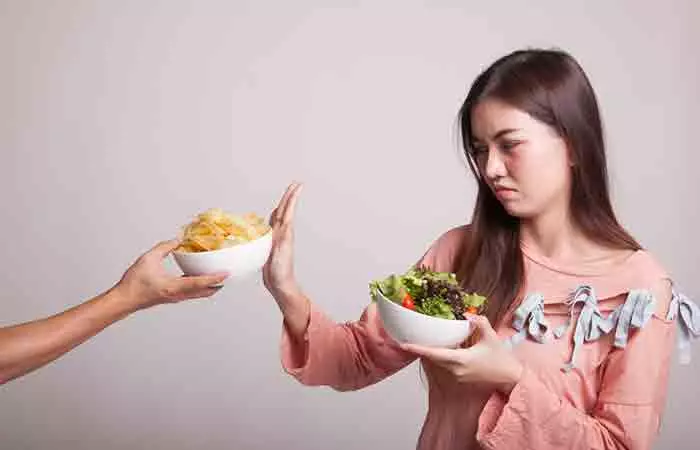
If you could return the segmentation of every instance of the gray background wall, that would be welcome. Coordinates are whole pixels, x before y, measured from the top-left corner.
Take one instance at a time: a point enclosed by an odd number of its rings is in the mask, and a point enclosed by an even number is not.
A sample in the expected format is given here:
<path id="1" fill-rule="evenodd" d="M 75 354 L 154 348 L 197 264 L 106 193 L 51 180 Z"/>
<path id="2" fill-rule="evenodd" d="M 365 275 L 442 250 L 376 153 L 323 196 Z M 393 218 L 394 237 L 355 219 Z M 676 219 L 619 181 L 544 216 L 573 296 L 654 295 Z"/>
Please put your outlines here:
<path id="1" fill-rule="evenodd" d="M 136 256 L 160 239 L 169 238 L 196 212 L 214 206 L 268 214 L 288 182 L 297 178 L 307 183 L 298 212 L 298 275 L 310 296 L 337 321 L 355 319 L 368 301 L 367 281 L 401 269 L 415 260 L 438 234 L 469 219 L 476 188 L 460 159 L 454 129 L 456 112 L 473 77 L 496 57 L 522 46 L 559 46 L 573 53 L 585 67 L 599 95 L 607 130 L 615 203 L 623 223 L 664 263 L 687 292 L 700 298 L 700 283 L 692 267 L 700 254 L 696 125 L 700 116 L 699 6 L 694 1 L 559 2 L 355 1 L 332 7 L 303 2 L 155 1 L 0 1 L 0 187 L 2 254 L 0 261 L 0 324 L 7 325 L 55 313 L 108 288 Z M 278 358 L 280 315 L 257 277 L 223 289 L 212 302 L 195 302 L 145 311 L 119 323 L 51 366 L 0 388 L 0 440 L 6 449 L 108 449 L 412 448 L 425 412 L 425 393 L 415 364 L 388 380 L 360 392 L 343 394 L 300 386 L 282 372 Z M 689 449 L 700 436 L 696 423 L 700 350 L 692 366 L 674 368 L 664 429 L 657 448 Z"/>

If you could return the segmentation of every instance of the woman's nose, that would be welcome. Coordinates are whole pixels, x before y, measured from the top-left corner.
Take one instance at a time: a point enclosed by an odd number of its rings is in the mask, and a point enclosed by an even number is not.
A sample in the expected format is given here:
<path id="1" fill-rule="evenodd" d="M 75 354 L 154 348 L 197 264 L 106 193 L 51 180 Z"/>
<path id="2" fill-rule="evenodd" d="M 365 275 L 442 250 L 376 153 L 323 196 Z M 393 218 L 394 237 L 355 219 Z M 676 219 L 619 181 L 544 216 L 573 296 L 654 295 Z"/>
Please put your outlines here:
<path id="1" fill-rule="evenodd" d="M 490 147 L 488 151 L 488 156 L 485 168 L 485 175 L 489 181 L 493 181 L 497 179 L 505 177 L 507 175 L 507 171 L 502 157 L 499 152 L 497 148 Z"/>

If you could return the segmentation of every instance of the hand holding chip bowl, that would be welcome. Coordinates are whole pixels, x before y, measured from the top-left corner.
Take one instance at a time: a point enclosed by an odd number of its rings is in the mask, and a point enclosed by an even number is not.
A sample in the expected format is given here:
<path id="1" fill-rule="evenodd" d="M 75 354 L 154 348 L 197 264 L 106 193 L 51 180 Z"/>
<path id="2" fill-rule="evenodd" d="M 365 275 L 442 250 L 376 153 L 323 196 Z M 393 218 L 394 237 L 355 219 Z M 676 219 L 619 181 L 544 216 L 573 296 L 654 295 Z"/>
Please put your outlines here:
<path id="1" fill-rule="evenodd" d="M 260 217 L 253 213 L 240 216 L 230 214 L 218 208 L 212 208 L 200 214 L 184 228 L 180 246 L 173 253 L 174 259 L 185 275 L 201 275 L 225 272 L 231 274 L 227 280 L 245 277 L 260 270 L 268 259 L 272 245 L 272 231 L 269 225 Z"/>

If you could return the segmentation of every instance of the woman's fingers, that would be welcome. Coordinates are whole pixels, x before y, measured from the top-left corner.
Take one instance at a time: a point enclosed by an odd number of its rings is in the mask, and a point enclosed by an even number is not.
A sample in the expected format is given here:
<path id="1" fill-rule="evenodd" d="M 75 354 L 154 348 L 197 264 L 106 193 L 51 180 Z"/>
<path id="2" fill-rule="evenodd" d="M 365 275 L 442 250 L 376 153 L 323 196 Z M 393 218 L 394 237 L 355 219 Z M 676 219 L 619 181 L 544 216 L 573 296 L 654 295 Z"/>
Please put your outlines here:
<path id="1" fill-rule="evenodd" d="M 274 243 L 275 247 L 290 238 L 292 233 L 291 226 L 302 184 L 296 182 L 289 185 L 282 198 L 279 204 L 271 214 L 270 223 L 273 228 Z"/>
<path id="2" fill-rule="evenodd" d="M 493 328 L 488 319 L 484 316 L 473 316 L 468 319 L 474 327 L 476 329 L 473 331 L 478 332 L 479 339 L 499 340 L 498 336 L 496 332 Z"/>
<path id="3" fill-rule="evenodd" d="M 285 191 L 277 206 L 275 210 L 274 221 L 275 225 L 279 225 L 281 222 L 288 204 L 290 198 L 297 184 L 296 182 L 289 185 Z"/>
<path id="4" fill-rule="evenodd" d="M 270 215 L 269 222 L 270 227 L 275 227 L 277 222 L 276 217 L 277 217 L 278 207 L 276 207 L 272 212 Z"/>
<path id="5" fill-rule="evenodd" d="M 223 281 L 230 275 L 226 273 L 207 275 L 197 276 L 185 276 L 171 281 L 168 288 L 167 297 L 174 300 L 178 300 L 210 296 L 221 288 Z"/>
<path id="6" fill-rule="evenodd" d="M 300 183 L 294 182 L 288 186 L 275 210 L 275 224 L 280 225 L 285 216 L 286 212 L 289 207 L 289 202 L 297 188 L 300 186 Z"/>
<path id="7" fill-rule="evenodd" d="M 174 250 L 179 246 L 180 242 L 176 239 L 171 239 L 173 240 L 163 241 L 157 244 L 146 253 L 148 255 L 152 255 L 160 259 L 163 259 Z"/>
<path id="8" fill-rule="evenodd" d="M 403 350 L 421 357 L 429 359 L 438 363 L 447 364 L 453 363 L 459 359 L 459 350 L 447 348 L 431 347 L 424 346 L 413 344 L 402 344 L 400 345 Z"/>
<path id="9" fill-rule="evenodd" d="M 222 286 L 218 286 L 214 287 L 210 287 L 194 290 L 190 291 L 186 294 L 184 294 L 177 300 L 179 301 L 197 299 L 202 299 L 210 297 L 219 292 Z"/>
<path id="10" fill-rule="evenodd" d="M 295 183 L 287 200 L 287 204 L 282 216 L 282 223 L 286 225 L 291 224 L 294 217 L 296 206 L 300 193 L 302 189 L 302 184 L 298 183 Z"/>

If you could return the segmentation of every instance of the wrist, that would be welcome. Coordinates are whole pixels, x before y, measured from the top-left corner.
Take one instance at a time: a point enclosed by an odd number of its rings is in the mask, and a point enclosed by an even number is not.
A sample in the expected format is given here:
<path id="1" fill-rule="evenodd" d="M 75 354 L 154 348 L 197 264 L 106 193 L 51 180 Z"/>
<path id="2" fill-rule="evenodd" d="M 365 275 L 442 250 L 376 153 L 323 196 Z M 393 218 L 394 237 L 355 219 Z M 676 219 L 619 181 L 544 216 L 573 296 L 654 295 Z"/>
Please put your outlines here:
<path id="1" fill-rule="evenodd" d="M 109 304 L 116 312 L 124 316 L 127 316 L 132 314 L 143 308 L 141 299 L 142 294 L 138 292 L 138 289 L 134 289 L 129 285 L 119 282 L 104 294 L 105 303 Z"/>
<path id="2" fill-rule="evenodd" d="M 498 389 L 500 392 L 506 396 L 509 396 L 513 390 L 517 385 L 520 381 L 523 375 L 524 370 L 524 366 L 516 359 L 514 359 L 513 363 L 509 369 L 506 377 L 506 381 L 499 386 Z"/>
<path id="3" fill-rule="evenodd" d="M 270 292 L 277 302 L 281 305 L 291 302 L 294 303 L 294 299 L 299 299 L 297 298 L 303 297 L 300 287 L 296 282 L 291 282 L 283 285 L 276 286 L 271 289 L 270 288 Z"/>
<path id="4" fill-rule="evenodd" d="M 294 284 L 280 289 L 275 289 L 272 294 L 275 299 L 282 314 L 286 325 L 295 337 L 301 337 L 307 328 L 309 322 L 311 310 L 310 300 L 303 293 L 298 285 Z"/>

